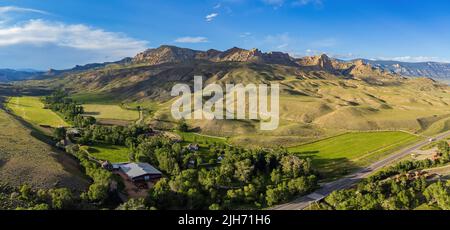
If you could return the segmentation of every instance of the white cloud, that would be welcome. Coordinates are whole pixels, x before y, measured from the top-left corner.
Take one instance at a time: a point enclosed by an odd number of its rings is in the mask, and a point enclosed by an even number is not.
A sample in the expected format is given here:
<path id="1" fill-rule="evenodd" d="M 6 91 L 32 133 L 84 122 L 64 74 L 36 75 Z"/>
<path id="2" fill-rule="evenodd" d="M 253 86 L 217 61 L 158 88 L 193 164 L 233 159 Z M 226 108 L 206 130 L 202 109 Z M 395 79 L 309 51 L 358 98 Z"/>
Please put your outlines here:
<path id="1" fill-rule="evenodd" d="M 51 15 L 48 12 L 40 10 L 29 8 L 25 8 L 13 6 L 0 6 L 0 26 L 5 25 L 12 21 L 14 17 L 14 15 L 19 14 L 34 14 Z"/>
<path id="2" fill-rule="evenodd" d="M 180 43 L 203 43 L 208 42 L 208 39 L 205 37 L 191 37 L 187 36 L 189 37 L 182 37 L 175 40 L 175 42 Z"/>
<path id="3" fill-rule="evenodd" d="M 212 21 L 218 16 L 220 15 L 217 13 L 212 13 L 208 15 L 205 17 L 205 18 L 207 22 L 211 22 Z"/>
<path id="4" fill-rule="evenodd" d="M 261 0 L 266 4 L 271 5 L 276 9 L 283 6 L 284 5 L 289 4 L 292 6 L 303 6 L 307 5 L 312 4 L 316 6 L 321 6 L 323 5 L 323 1 L 321 0 Z"/>
<path id="5" fill-rule="evenodd" d="M 0 7 L 0 15 L 2 14 L 14 12 L 19 13 L 34 13 L 45 14 L 49 14 L 48 12 L 40 10 L 28 8 L 25 8 L 13 6 L 4 6 Z"/>
<path id="6" fill-rule="evenodd" d="M 263 45 L 267 46 L 271 49 L 276 49 L 280 51 L 288 51 L 290 52 L 293 47 L 296 43 L 296 39 L 292 38 L 289 34 L 290 33 L 281 33 L 283 34 L 270 35 L 266 36 L 263 41 Z"/>
<path id="7" fill-rule="evenodd" d="M 315 47 L 324 48 L 332 47 L 336 45 L 337 44 L 337 40 L 334 38 L 328 38 L 324 39 L 318 40 L 312 42 L 311 45 L 311 46 Z"/>
<path id="8" fill-rule="evenodd" d="M 290 45 L 288 43 L 284 43 L 279 45 L 278 44 L 277 49 L 283 50 L 285 49 Z"/>
<path id="9" fill-rule="evenodd" d="M 418 56 L 402 56 L 398 57 L 380 57 L 375 59 L 378 60 L 390 60 L 404 62 L 432 62 L 443 61 L 439 59 L 441 58 L 436 57 Z"/>
<path id="10" fill-rule="evenodd" d="M 239 35 L 239 37 L 244 38 L 246 38 L 252 35 L 252 33 L 248 32 L 244 32 L 246 33 L 241 33 L 243 34 Z"/>
<path id="11" fill-rule="evenodd" d="M 120 33 L 110 32 L 80 24 L 71 25 L 58 22 L 51 22 L 39 19 L 37 20 L 31 20 L 24 23 L 12 26 L 0 26 L 0 47 L 4 47 L 18 45 L 32 45 L 36 46 L 53 45 L 83 50 L 87 50 L 101 52 L 109 56 L 113 56 L 118 58 L 133 55 L 140 51 L 144 50 L 147 46 L 147 41 L 137 40 Z"/>

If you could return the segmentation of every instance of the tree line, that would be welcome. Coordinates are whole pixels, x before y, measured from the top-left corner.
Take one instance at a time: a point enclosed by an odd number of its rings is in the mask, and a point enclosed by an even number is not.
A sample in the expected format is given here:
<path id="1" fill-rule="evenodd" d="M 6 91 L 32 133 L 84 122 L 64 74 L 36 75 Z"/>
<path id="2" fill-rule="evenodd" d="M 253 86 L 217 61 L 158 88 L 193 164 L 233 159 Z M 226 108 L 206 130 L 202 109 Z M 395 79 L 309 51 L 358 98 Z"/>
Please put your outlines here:
<path id="1" fill-rule="evenodd" d="M 62 115 L 66 121 L 70 122 L 76 127 L 87 127 L 91 125 L 96 123 L 96 118 L 89 116 L 83 116 L 84 112 L 84 108 L 75 101 L 68 97 L 64 91 L 59 90 L 54 92 L 50 95 L 43 98 L 43 103 L 44 101 L 45 108 L 50 109 Z"/>

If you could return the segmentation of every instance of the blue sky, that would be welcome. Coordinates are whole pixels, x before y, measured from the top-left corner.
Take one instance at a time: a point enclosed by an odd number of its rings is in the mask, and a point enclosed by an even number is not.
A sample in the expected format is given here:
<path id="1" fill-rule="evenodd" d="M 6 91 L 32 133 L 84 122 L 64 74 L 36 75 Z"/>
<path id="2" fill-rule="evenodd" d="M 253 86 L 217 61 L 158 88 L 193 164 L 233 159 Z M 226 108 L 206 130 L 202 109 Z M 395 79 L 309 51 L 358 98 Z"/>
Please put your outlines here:
<path id="1" fill-rule="evenodd" d="M 387 59 L 406 61 L 450 61 L 450 1 L 444 0 L 427 1 L 423 0 L 197 0 L 193 1 L 179 0 L 45 0 L 1 0 L 0 8 L 0 68 L 31 68 L 44 70 L 50 68 L 68 68 L 78 64 L 119 60 L 124 57 L 131 56 L 147 48 L 168 44 L 203 50 L 211 48 L 224 50 L 235 46 L 245 48 L 258 48 L 264 51 L 283 51 L 295 56 L 302 56 L 326 53 L 334 57 L 346 59 L 358 58 Z"/>

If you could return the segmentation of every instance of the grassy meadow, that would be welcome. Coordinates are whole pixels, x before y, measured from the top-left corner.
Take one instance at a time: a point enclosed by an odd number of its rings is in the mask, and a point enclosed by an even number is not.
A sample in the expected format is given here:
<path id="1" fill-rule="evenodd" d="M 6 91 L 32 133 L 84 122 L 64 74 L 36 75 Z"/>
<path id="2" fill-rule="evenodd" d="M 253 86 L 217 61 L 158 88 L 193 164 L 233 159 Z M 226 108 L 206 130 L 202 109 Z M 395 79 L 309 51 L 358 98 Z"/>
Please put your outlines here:
<path id="1" fill-rule="evenodd" d="M 312 157 L 314 165 L 318 168 L 320 172 L 327 176 L 327 178 L 333 178 L 341 176 L 350 172 L 362 166 L 366 166 L 373 162 L 382 158 L 400 148 L 419 140 L 419 137 L 405 132 L 357 132 L 353 133 L 348 133 L 311 143 L 289 148 L 290 152 L 295 153 L 302 157 Z"/>
<path id="2" fill-rule="evenodd" d="M 83 104 L 84 110 L 85 110 L 85 114 L 91 116 L 95 117 L 97 119 L 110 119 L 115 120 L 134 121 L 139 119 L 139 112 L 134 110 L 130 110 L 124 109 L 117 105 L 94 104 Z"/>
<path id="3" fill-rule="evenodd" d="M 7 107 L 17 115 L 21 117 L 25 120 L 33 124 L 38 125 L 44 125 L 54 127 L 64 127 L 69 126 L 63 119 L 54 112 L 48 109 L 44 109 L 44 104 L 41 102 L 39 97 L 11 97 L 7 103 Z"/>
<path id="4" fill-rule="evenodd" d="M 129 161 L 129 154 L 130 150 L 128 148 L 121 146 L 116 146 L 97 144 L 92 146 L 86 147 L 86 149 L 90 156 L 91 156 L 99 160 L 106 160 L 112 163 L 116 163 L 127 162 Z"/>
<path id="5" fill-rule="evenodd" d="M 199 143 L 197 144 L 206 146 L 210 144 L 216 143 L 221 144 L 225 144 L 227 143 L 227 139 L 223 137 L 219 137 L 203 135 L 197 133 L 187 132 L 183 132 L 177 131 L 176 133 L 181 136 L 181 137 L 185 142 L 194 143 Z"/>

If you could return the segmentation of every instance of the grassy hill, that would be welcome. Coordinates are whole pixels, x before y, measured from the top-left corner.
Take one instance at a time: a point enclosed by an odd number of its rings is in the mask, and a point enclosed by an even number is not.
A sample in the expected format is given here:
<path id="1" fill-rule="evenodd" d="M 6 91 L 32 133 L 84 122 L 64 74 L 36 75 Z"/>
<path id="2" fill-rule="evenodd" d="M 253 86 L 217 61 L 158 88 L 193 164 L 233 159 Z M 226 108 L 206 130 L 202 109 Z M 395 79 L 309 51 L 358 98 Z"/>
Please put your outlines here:
<path id="1" fill-rule="evenodd" d="M 89 183 L 88 181 L 80 171 L 79 167 L 76 161 L 70 157 L 35 138 L 39 133 L 30 130 L 26 128 L 18 121 L 14 119 L 11 115 L 0 109 L 0 139 L 0 181 L 11 186 L 19 186 L 25 183 L 35 188 L 43 188 L 66 187 L 79 192 L 85 190 Z"/>

